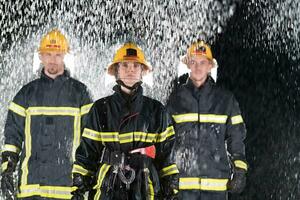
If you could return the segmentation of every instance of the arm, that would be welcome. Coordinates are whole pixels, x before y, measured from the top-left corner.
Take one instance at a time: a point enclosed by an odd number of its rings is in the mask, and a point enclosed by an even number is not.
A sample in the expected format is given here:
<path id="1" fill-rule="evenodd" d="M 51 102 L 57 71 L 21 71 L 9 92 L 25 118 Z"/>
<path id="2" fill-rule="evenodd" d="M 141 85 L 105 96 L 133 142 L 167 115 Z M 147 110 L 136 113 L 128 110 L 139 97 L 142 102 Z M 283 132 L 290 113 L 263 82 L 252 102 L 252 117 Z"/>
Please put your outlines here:
<path id="1" fill-rule="evenodd" d="M 178 190 L 179 184 L 178 185 L 179 178 L 178 176 L 179 172 L 177 167 L 175 163 L 174 146 L 175 142 L 175 134 L 174 129 L 172 125 L 171 120 L 169 115 L 163 107 L 160 119 L 161 121 L 159 138 L 158 136 L 156 147 L 157 151 L 157 156 L 154 162 L 159 173 L 160 179 L 162 183 L 163 195 L 170 197 L 176 194 Z"/>
<path id="2" fill-rule="evenodd" d="M 233 178 L 229 181 L 228 186 L 229 191 L 233 193 L 241 193 L 246 185 L 246 172 L 248 168 L 248 165 L 246 161 L 245 154 L 245 146 L 244 141 L 246 137 L 246 130 L 244 122 L 237 102 L 234 97 L 232 97 L 231 106 L 231 113 L 227 125 L 227 130 L 226 134 L 227 138 L 227 147 L 228 151 L 231 155 L 233 166 Z"/>
<path id="3" fill-rule="evenodd" d="M 24 90 L 23 88 L 15 97 L 9 106 L 9 109 L 5 126 L 4 134 L 5 140 L 4 146 L 2 150 L 2 160 L 1 169 L 2 167 L 1 189 L 3 194 L 7 198 L 11 198 L 12 195 L 15 196 L 15 190 L 13 182 L 13 172 L 15 171 L 19 158 L 19 154 L 21 151 L 22 145 L 24 138 L 25 125 L 26 115 L 26 104 Z"/>

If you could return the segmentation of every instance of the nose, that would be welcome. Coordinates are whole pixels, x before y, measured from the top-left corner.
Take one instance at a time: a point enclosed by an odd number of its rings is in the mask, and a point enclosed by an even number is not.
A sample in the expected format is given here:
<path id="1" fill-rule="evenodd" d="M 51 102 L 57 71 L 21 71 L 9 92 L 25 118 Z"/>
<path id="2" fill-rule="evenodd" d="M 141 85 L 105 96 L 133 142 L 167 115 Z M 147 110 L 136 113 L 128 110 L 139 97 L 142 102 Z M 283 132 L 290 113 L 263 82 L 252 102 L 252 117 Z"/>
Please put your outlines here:
<path id="1" fill-rule="evenodd" d="M 134 65 L 135 64 L 129 64 L 127 69 L 129 73 L 130 72 L 134 72 L 134 68 L 135 70 Z"/>

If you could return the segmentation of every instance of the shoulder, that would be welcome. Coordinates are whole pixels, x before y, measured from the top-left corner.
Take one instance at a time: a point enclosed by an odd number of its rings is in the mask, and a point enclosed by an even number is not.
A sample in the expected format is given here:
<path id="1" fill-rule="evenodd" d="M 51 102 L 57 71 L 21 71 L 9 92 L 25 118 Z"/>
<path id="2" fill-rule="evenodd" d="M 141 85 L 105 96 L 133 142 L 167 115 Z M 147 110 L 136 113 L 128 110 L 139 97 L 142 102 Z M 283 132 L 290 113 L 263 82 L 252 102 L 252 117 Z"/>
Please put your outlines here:
<path id="1" fill-rule="evenodd" d="M 153 110 L 164 110 L 165 108 L 163 104 L 159 101 L 155 99 L 145 96 L 143 96 L 143 101 L 144 105 L 145 105 Z"/>
<path id="2" fill-rule="evenodd" d="M 216 97 L 216 98 L 227 99 L 229 100 L 234 99 L 234 94 L 229 90 L 221 86 L 215 85 L 212 88 L 213 92 Z"/>
<path id="3" fill-rule="evenodd" d="M 69 77 L 68 81 L 75 87 L 78 88 L 83 89 L 87 89 L 87 86 L 85 84 L 78 80 L 72 77 Z"/>

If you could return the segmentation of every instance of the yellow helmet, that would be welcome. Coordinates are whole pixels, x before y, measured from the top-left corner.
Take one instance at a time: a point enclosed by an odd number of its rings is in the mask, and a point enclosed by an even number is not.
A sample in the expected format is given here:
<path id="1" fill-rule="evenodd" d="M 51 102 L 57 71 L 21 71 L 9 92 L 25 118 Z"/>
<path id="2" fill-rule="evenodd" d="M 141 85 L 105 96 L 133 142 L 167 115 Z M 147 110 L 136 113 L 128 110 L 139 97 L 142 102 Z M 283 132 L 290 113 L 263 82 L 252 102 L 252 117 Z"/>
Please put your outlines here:
<path id="1" fill-rule="evenodd" d="M 187 53 L 183 58 L 182 61 L 183 63 L 187 64 L 187 61 L 190 56 L 195 55 L 203 56 L 212 61 L 213 61 L 212 51 L 211 50 L 210 46 L 203 41 L 199 41 L 199 42 L 194 43 L 188 48 Z"/>
<path id="2" fill-rule="evenodd" d="M 40 46 L 38 50 L 40 53 L 52 51 L 66 53 L 70 52 L 69 51 L 69 45 L 67 40 L 65 37 L 59 30 L 55 29 L 45 35 L 42 39 L 40 43 Z"/>
<path id="3" fill-rule="evenodd" d="M 121 62 L 131 61 L 140 63 L 144 66 L 144 70 L 147 71 L 151 71 L 152 69 L 151 65 L 145 60 L 145 56 L 142 50 L 138 46 L 133 43 L 129 43 L 131 42 L 127 43 L 126 43 L 116 51 L 115 56 L 114 54 L 113 62 L 110 64 L 109 65 L 107 69 L 108 74 L 112 75 L 113 77 L 115 74 L 115 70 L 116 64 L 120 63 Z"/>

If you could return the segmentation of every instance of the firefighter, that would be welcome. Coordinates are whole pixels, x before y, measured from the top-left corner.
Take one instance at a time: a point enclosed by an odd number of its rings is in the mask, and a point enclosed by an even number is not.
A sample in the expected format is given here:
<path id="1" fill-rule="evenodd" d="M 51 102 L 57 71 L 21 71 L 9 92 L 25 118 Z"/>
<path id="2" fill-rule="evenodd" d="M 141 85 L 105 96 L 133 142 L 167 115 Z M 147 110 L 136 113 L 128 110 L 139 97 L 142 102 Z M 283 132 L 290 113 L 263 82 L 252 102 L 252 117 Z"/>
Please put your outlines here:
<path id="1" fill-rule="evenodd" d="M 59 30 L 54 29 L 43 37 L 38 50 L 40 59 L 43 67 L 40 78 L 36 79 L 22 87 L 10 104 L 4 133 L 5 139 L 5 143 L 2 152 L 2 167 L 1 190 L 6 199 L 45 199 L 71 199 L 72 183 L 72 167 L 76 149 L 80 142 L 81 127 L 85 117 L 92 105 L 90 96 L 85 85 L 71 77 L 64 64 L 64 56 L 69 50 L 69 45 L 64 35 Z M 18 192 L 14 185 L 13 174 L 17 166 L 19 159 L 20 161 L 18 177 Z"/>
<path id="2" fill-rule="evenodd" d="M 74 192 L 74 199 L 78 200 L 83 199 L 83 194 L 93 186 L 94 192 L 89 194 L 90 199 L 100 200 L 151 200 L 160 198 L 171 199 L 175 199 L 178 187 L 178 170 L 172 156 L 172 152 L 175 136 L 174 129 L 163 105 L 159 102 L 153 99 L 143 96 L 142 79 L 143 75 L 151 71 L 151 67 L 145 59 L 143 51 L 139 47 L 132 43 L 125 43 L 122 47 L 117 50 L 112 63 L 108 68 L 108 74 L 115 76 L 117 84 L 113 89 L 115 94 L 100 99 L 95 102 L 88 115 L 87 124 L 84 129 L 81 143 L 76 152 L 76 159 L 73 170 L 73 185 L 79 188 Z M 90 180 L 95 176 L 95 181 Z"/>
<path id="3" fill-rule="evenodd" d="M 182 60 L 190 70 L 190 74 L 185 84 L 180 85 L 170 96 L 167 105 L 167 110 L 172 116 L 176 137 L 175 152 L 176 162 L 180 172 L 179 188 L 181 199 L 198 200 L 226 200 L 228 191 L 239 193 L 244 189 L 246 182 L 246 173 L 248 166 L 245 157 L 245 148 L 244 141 L 246 134 L 245 124 L 244 124 L 238 104 L 232 93 L 217 86 L 212 78 L 209 74 L 215 64 L 210 47 L 202 41 L 193 44 L 188 48 L 187 53 Z M 233 179 L 231 177 L 233 171 Z"/>

